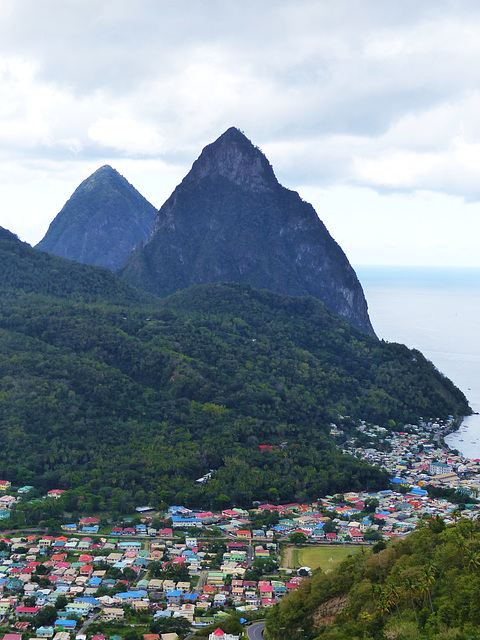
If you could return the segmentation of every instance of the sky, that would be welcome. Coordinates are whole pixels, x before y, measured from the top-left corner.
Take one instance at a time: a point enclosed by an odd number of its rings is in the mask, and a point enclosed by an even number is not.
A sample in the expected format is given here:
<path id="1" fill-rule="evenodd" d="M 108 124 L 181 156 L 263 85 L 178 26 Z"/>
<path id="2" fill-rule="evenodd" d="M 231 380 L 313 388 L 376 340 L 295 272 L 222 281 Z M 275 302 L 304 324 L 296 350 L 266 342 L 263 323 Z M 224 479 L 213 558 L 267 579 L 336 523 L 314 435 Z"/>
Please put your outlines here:
<path id="1" fill-rule="evenodd" d="M 280 182 L 311 204 L 353 264 L 480 266 L 480 5 L 479 0 L 274 0 L 0 0 L 0 224 L 34 246 L 77 186 L 100 166 L 110 163 L 158 209 L 192 166 L 204 146 L 216 140 L 229 126 L 236 126 L 267 155 Z"/>

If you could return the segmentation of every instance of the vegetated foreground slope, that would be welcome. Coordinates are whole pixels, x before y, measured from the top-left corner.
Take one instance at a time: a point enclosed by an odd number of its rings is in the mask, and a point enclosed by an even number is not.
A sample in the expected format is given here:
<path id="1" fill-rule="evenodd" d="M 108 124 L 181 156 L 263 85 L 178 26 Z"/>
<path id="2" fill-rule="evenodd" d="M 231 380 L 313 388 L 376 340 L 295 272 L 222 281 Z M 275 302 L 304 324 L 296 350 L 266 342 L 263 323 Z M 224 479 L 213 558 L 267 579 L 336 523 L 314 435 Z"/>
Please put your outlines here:
<path id="1" fill-rule="evenodd" d="M 432 518 L 421 524 L 420 528 L 401 540 L 393 540 L 383 551 L 378 543 L 372 549 L 360 548 L 329 573 L 316 572 L 311 580 L 304 582 L 296 593 L 290 594 L 267 614 L 268 637 L 272 640 L 320 639 L 325 640 L 350 640 L 354 638 L 394 638 L 400 640 L 444 639 L 471 640 L 477 639 L 480 626 L 480 605 L 478 597 L 480 586 L 480 526 L 478 521 L 463 519 L 454 525 L 445 526 L 441 518 Z"/>
<path id="2" fill-rule="evenodd" d="M 385 486 L 386 474 L 348 456 L 342 456 L 327 434 L 332 420 L 348 429 L 353 419 L 362 418 L 384 424 L 391 419 L 401 421 L 431 416 L 461 415 L 471 412 L 463 394 L 416 351 L 370 338 L 333 314 L 315 298 L 292 298 L 238 284 L 199 285 L 151 305 L 140 304 L 133 291 L 110 274 L 103 285 L 98 284 L 106 271 L 45 255 L 11 238 L 4 238 L 2 259 L 9 262 L 0 305 L 0 475 L 15 484 L 31 484 L 43 488 L 78 488 L 101 497 L 102 504 L 126 511 L 145 502 L 171 502 L 218 507 L 234 502 L 251 507 L 252 500 L 303 500 L 334 491 Z M 42 294 L 28 293 L 26 273 L 31 269 Z M 218 470 L 206 486 L 198 486 L 194 481 L 210 469 Z M 55 285 L 64 297 L 45 294 L 45 287 L 55 274 Z M 272 445 L 272 451 L 260 453 L 259 444 Z M 89 299 L 88 289 L 94 282 L 99 288 Z M 106 299 L 99 296 L 100 287 L 106 286 Z M 64 291 L 77 277 L 77 286 Z M 44 273 L 41 260 L 47 260 Z"/>

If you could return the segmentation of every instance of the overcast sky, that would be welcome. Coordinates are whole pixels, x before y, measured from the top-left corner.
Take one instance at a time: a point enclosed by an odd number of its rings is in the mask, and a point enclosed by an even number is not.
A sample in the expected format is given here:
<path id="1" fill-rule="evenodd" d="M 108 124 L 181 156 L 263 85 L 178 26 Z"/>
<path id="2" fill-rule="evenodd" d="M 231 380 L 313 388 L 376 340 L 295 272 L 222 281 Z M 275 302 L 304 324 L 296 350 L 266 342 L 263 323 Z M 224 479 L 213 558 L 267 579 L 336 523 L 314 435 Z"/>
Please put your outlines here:
<path id="1" fill-rule="evenodd" d="M 267 155 L 281 183 L 312 203 L 353 264 L 394 264 L 480 266 L 480 2 L 476 0 L 216 0 L 0 0 L 0 224 L 34 245 L 44 236 L 49 224 L 81 181 L 103 164 L 111 164 L 159 208 L 205 146 L 231 126 L 237 126 Z"/>

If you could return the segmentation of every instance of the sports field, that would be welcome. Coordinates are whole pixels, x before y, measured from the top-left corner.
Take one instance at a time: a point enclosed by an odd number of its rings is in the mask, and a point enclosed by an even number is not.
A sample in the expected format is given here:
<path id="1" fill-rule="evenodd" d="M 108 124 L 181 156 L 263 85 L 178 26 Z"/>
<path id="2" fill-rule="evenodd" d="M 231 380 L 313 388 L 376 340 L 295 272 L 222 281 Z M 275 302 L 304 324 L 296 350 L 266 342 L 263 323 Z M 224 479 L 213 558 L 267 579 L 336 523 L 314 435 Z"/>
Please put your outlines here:
<path id="1" fill-rule="evenodd" d="M 291 560 L 290 565 L 291 568 L 297 568 L 301 566 L 307 566 L 313 569 L 320 568 L 325 572 L 332 568 L 339 563 L 350 553 L 358 551 L 360 547 L 355 545 L 333 546 L 321 546 L 294 548 L 290 556 Z"/>

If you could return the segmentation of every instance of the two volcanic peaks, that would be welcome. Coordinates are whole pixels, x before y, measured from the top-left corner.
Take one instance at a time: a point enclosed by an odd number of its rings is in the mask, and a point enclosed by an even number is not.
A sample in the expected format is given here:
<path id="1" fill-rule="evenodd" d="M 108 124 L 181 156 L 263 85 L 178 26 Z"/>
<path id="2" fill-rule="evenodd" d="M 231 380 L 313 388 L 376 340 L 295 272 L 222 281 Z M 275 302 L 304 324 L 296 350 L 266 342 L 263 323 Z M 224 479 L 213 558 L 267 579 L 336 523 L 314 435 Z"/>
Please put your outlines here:
<path id="1" fill-rule="evenodd" d="M 80 185 L 55 219 L 37 248 L 78 261 L 115 268 L 127 282 L 162 297 L 195 284 L 223 281 L 239 282 L 293 296 L 310 295 L 319 298 L 332 310 L 366 333 L 373 334 L 362 289 L 354 272 L 341 248 L 332 238 L 311 205 L 302 201 L 298 194 L 280 185 L 268 160 L 238 129 L 232 127 L 211 144 L 205 147 L 189 172 L 158 212 L 123 177 L 110 167 L 102 167 Z"/>

